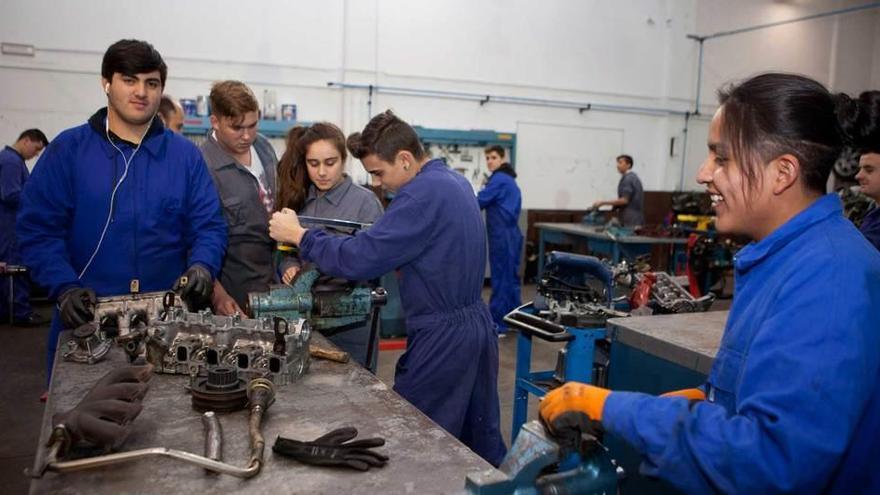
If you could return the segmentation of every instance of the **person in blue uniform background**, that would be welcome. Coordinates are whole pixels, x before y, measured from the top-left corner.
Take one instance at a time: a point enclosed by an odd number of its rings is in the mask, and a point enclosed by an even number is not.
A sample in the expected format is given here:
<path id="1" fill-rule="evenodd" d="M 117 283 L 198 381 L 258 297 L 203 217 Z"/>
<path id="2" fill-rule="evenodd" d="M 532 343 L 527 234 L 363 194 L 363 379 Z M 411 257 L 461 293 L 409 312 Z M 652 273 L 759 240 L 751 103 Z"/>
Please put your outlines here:
<path id="1" fill-rule="evenodd" d="M 0 261 L 10 265 L 20 265 L 22 262 L 15 235 L 16 216 L 20 206 L 21 193 L 29 176 L 29 172 L 25 162 L 37 156 L 49 143 L 45 134 L 38 129 L 29 129 L 21 133 L 13 146 L 6 146 L 0 153 Z M 14 323 L 20 325 L 35 325 L 43 322 L 32 310 L 30 302 L 30 278 L 21 274 L 13 277 L 14 302 L 12 310 Z M 10 309 L 7 303 L 9 299 L 9 285 L 4 281 L 0 286 L 0 321 L 8 322 Z"/>
<path id="2" fill-rule="evenodd" d="M 880 91 L 868 91 L 862 93 L 859 98 L 848 103 L 852 111 L 845 115 L 850 117 L 844 126 L 853 146 L 860 152 L 859 169 L 856 178 L 860 186 L 860 192 L 874 200 L 875 205 L 863 218 L 860 225 L 860 231 L 876 248 L 880 250 L 880 207 L 876 206 L 880 203 Z"/>
<path id="3" fill-rule="evenodd" d="M 374 117 L 362 132 L 349 136 L 348 148 L 374 178 L 396 195 L 385 213 L 371 228 L 352 237 L 336 236 L 325 231 L 303 228 L 292 209 L 275 213 L 270 223 L 270 235 L 277 241 L 299 245 L 301 258 L 315 263 L 322 272 L 351 280 L 372 279 L 398 268 L 401 274 L 401 300 L 406 316 L 407 350 L 397 362 L 394 389 L 433 420 L 493 465 L 500 464 L 506 450 L 499 430 L 499 406 L 497 390 L 498 354 L 497 338 L 489 311 L 480 297 L 486 257 L 486 232 L 472 187 L 464 177 L 449 168 L 440 160 L 429 160 L 413 128 L 389 111 Z"/>
<path id="4" fill-rule="evenodd" d="M 523 237 L 519 228 L 519 219 L 521 208 L 521 192 L 515 181 L 516 174 L 511 165 L 503 161 L 505 152 L 501 146 L 495 145 L 485 150 L 488 169 L 492 172 L 488 182 L 478 195 L 479 207 L 486 210 L 486 223 L 487 229 L 492 292 L 489 305 L 491 315 L 498 328 L 498 333 L 505 333 L 508 327 L 503 321 L 503 317 L 521 304 L 521 294 L 518 270 L 522 249 Z"/>
<path id="5" fill-rule="evenodd" d="M 592 419 L 642 453 L 642 473 L 662 478 L 686 493 L 880 493 L 880 440 L 880 323 L 875 312 L 880 303 L 880 255 L 845 217 L 837 194 L 824 194 L 828 175 L 843 146 L 837 114 L 844 99 L 834 97 L 820 84 L 803 76 L 764 73 L 720 93 L 720 107 L 709 126 L 709 155 L 696 176 L 712 198 L 719 233 L 746 235 L 753 240 L 734 256 L 736 292 L 717 355 L 706 384 L 661 398 L 635 392 L 620 392 L 572 382 L 547 394 L 538 411 L 552 432 L 564 438 L 590 428 Z"/>
<path id="6" fill-rule="evenodd" d="M 148 43 L 135 40 L 122 40 L 108 47 L 102 62 L 102 84 L 109 105 L 97 111 L 87 123 L 62 132 L 43 153 L 25 187 L 16 231 L 24 260 L 36 282 L 48 288 L 50 298 L 59 302 L 48 340 L 48 368 L 51 373 L 58 334 L 63 328 L 75 328 L 92 320 L 96 297 L 171 289 L 182 273 L 189 279 L 181 294 L 191 305 L 210 301 L 210 290 L 226 246 L 226 229 L 216 190 L 198 148 L 191 141 L 166 129 L 156 115 L 168 69 L 158 52 Z"/>

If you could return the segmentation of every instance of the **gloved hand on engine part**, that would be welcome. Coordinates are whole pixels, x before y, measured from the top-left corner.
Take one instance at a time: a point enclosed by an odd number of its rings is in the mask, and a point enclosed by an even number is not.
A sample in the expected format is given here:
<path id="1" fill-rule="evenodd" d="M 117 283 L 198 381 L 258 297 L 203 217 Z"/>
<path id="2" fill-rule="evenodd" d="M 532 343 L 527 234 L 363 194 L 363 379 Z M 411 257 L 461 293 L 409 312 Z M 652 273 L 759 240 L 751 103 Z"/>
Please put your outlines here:
<path id="1" fill-rule="evenodd" d="M 603 388 L 576 382 L 568 382 L 562 386 L 549 392 L 540 403 L 539 408 L 540 419 L 553 437 L 558 441 L 563 449 L 581 451 L 583 446 L 582 435 L 586 433 L 594 437 L 600 435 L 602 431 L 601 420 L 605 402 L 611 391 Z"/>
<path id="2" fill-rule="evenodd" d="M 72 410 L 55 414 L 52 419 L 55 431 L 61 430 L 66 438 L 61 454 L 74 445 L 85 443 L 108 449 L 118 448 L 127 437 L 130 431 L 130 423 L 140 414 L 142 407 L 141 402 L 149 387 L 148 383 L 152 376 L 153 365 L 144 366 L 125 366 L 111 370 L 97 382 L 81 401 Z"/>
<path id="3" fill-rule="evenodd" d="M 304 442 L 281 437 L 277 437 L 272 449 L 275 453 L 292 458 L 300 462 L 313 465 L 345 467 L 361 471 L 366 471 L 373 467 L 383 467 L 390 458 L 370 449 L 384 445 L 384 439 L 378 437 L 352 441 L 358 434 L 357 429 L 350 427 L 344 427 L 332 431 L 310 442 Z"/>
<path id="4" fill-rule="evenodd" d="M 94 309 L 97 302 L 97 298 L 95 292 L 88 288 L 74 287 L 65 291 L 58 299 L 60 315 L 65 328 L 70 329 L 75 329 L 86 323 L 91 322 L 94 318 Z"/>
<path id="5" fill-rule="evenodd" d="M 179 292 L 180 296 L 187 304 L 190 310 L 194 311 L 210 305 L 213 288 L 213 280 L 211 274 L 205 267 L 200 264 L 193 264 L 176 282 L 173 290 Z"/>

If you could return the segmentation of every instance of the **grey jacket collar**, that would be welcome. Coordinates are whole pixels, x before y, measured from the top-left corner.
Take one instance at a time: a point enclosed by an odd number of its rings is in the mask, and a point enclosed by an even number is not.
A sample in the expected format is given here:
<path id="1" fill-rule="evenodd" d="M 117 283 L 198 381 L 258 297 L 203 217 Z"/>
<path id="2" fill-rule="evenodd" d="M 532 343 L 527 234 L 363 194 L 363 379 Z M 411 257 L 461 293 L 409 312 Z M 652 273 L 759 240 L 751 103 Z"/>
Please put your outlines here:
<path id="1" fill-rule="evenodd" d="M 349 189 L 352 187 L 353 183 L 352 179 L 346 174 L 341 182 L 334 187 L 329 191 L 325 193 L 322 197 L 335 206 L 338 206 L 346 195 Z M 306 200 L 309 202 L 317 199 L 318 195 L 317 196 L 318 191 L 313 183 L 309 188 L 308 194 Z"/>
<path id="2" fill-rule="evenodd" d="M 218 170 L 228 167 L 240 167 L 244 170 L 244 166 L 240 164 L 230 155 L 223 149 L 213 136 L 213 132 L 209 131 L 206 137 L 206 141 L 202 147 L 202 151 L 206 162 L 211 170 Z M 252 145 L 256 151 L 264 168 L 265 176 L 271 190 L 275 190 L 277 158 L 270 142 L 263 135 L 258 134 L 256 139 Z"/>

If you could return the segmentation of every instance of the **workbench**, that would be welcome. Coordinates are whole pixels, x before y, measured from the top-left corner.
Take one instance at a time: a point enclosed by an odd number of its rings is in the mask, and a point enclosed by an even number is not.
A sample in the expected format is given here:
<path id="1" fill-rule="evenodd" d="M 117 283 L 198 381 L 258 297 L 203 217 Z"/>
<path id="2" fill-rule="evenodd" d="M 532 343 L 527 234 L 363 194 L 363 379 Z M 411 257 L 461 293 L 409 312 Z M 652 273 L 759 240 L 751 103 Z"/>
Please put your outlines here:
<path id="1" fill-rule="evenodd" d="M 655 395 L 675 390 L 695 387 L 703 384 L 708 376 L 719 347 L 729 311 L 710 311 L 710 312 L 618 318 L 607 320 L 608 337 L 612 339 L 610 363 L 607 387 L 613 390 L 642 392 Z M 621 486 L 621 494 L 669 494 L 677 492 L 666 483 L 640 476 L 638 472 L 641 456 L 621 439 L 609 434 L 604 441 L 612 456 L 627 473 L 627 479 Z"/>
<path id="2" fill-rule="evenodd" d="M 536 223 L 535 227 L 539 230 L 538 277 L 542 276 L 544 263 L 545 243 L 581 245 L 586 247 L 591 253 L 607 257 L 615 264 L 624 259 L 633 259 L 638 256 L 650 253 L 651 246 L 658 245 L 670 245 L 674 248 L 686 246 L 687 238 L 659 237 L 653 237 L 634 235 L 615 235 L 607 231 L 604 226 L 587 225 L 578 223 Z"/>
<path id="3" fill-rule="evenodd" d="M 265 463 L 261 473 L 248 481 L 225 475 L 208 474 L 199 467 L 165 458 L 141 460 L 126 464 L 62 474 L 48 472 L 31 483 L 31 493 L 87 493 L 91 494 L 146 493 L 300 493 L 310 494 L 445 493 L 463 492 L 466 474 L 493 468 L 489 464 L 415 408 L 372 374 L 353 362 L 342 364 L 313 358 L 309 372 L 297 382 L 277 388 L 276 400 L 264 416 L 263 433 L 266 440 Z M 203 455 L 205 436 L 200 414 L 192 409 L 190 396 L 183 388 L 189 381 L 188 376 L 155 374 L 150 383 L 150 389 L 143 402 L 143 411 L 132 424 L 132 430 L 121 451 L 162 446 Z M 309 466 L 274 454 L 270 449 L 277 435 L 300 440 L 311 440 L 341 426 L 355 426 L 359 432 L 358 439 L 376 436 L 385 437 L 386 445 L 376 450 L 391 457 L 386 467 L 362 472 L 345 469 Z M 51 430 L 53 413 L 73 408 L 97 380 L 113 367 L 128 362 L 121 349 L 116 345 L 104 361 L 91 365 L 62 361 L 58 352 L 40 437 L 40 445 L 45 445 Z M 219 415 L 223 433 L 223 461 L 245 467 L 250 452 L 246 410 Z M 316 331 L 311 338 L 322 347 L 334 346 Z M 64 333 L 58 342 L 63 343 L 69 339 Z M 46 453 L 41 447 L 38 457 Z"/>

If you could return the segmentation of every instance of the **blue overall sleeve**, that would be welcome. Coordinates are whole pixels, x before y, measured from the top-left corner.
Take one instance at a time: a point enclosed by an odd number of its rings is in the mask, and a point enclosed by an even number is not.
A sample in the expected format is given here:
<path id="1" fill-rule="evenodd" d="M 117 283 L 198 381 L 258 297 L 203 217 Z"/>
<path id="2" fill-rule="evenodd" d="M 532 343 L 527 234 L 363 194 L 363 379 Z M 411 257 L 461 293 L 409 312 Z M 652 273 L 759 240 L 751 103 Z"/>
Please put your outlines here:
<path id="1" fill-rule="evenodd" d="M 319 230 L 307 230 L 300 246 L 302 259 L 316 263 L 322 272 L 333 276 L 354 280 L 367 280 L 376 278 L 409 262 L 421 253 L 430 240 L 432 229 L 431 215 L 426 215 L 426 209 L 416 198 L 404 192 L 397 195 L 384 215 L 369 229 L 354 236 L 338 236 Z"/>
<path id="2" fill-rule="evenodd" d="M 0 165 L 0 202 L 7 206 L 13 210 L 19 206 L 21 193 L 23 184 L 22 181 L 22 173 L 20 164 L 10 160 L 4 160 Z"/>
<path id="3" fill-rule="evenodd" d="M 499 197 L 503 192 L 503 187 L 500 180 L 494 180 L 490 179 L 484 188 L 478 192 L 477 198 L 480 208 L 484 209 L 488 206 L 497 201 Z"/>
<path id="4" fill-rule="evenodd" d="M 72 266 L 66 244 L 72 219 L 72 213 L 74 205 L 73 179 L 70 175 L 69 164 L 73 162 L 69 154 L 69 147 L 54 146 L 50 145 L 39 160 L 26 184 L 21 197 L 21 205 L 16 224 L 16 234 L 22 257 L 34 280 L 48 289 L 50 299 L 55 299 L 68 288 L 81 285 L 77 275 Z"/>
<path id="5" fill-rule="evenodd" d="M 735 393 L 735 411 L 728 413 L 722 406 L 704 401 L 689 409 L 687 399 L 659 398 L 639 393 L 615 392 L 608 397 L 603 414 L 603 424 L 609 431 L 624 438 L 643 455 L 642 472 L 663 478 L 687 493 L 723 492 L 728 493 L 800 493 L 822 491 L 850 441 L 877 378 L 880 337 L 870 302 L 878 297 L 877 281 L 868 280 L 870 274 L 848 265 L 846 271 L 815 259 L 789 280 L 774 300 L 778 310 L 761 324 L 745 354 L 721 347 L 710 384 Z M 850 286 L 853 290 L 818 289 Z"/>
<path id="6" fill-rule="evenodd" d="M 214 184 L 207 167 L 198 149 L 193 147 L 193 155 L 190 162 L 189 193 L 187 201 L 188 220 L 187 243 L 190 247 L 188 266 L 198 263 L 204 265 L 215 279 L 218 275 L 227 244 L 227 229 L 225 220 L 222 215 L 219 199 Z"/>

